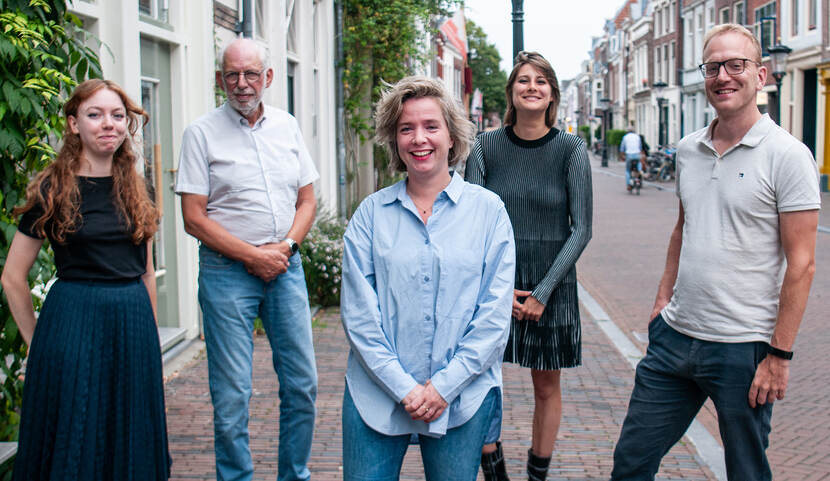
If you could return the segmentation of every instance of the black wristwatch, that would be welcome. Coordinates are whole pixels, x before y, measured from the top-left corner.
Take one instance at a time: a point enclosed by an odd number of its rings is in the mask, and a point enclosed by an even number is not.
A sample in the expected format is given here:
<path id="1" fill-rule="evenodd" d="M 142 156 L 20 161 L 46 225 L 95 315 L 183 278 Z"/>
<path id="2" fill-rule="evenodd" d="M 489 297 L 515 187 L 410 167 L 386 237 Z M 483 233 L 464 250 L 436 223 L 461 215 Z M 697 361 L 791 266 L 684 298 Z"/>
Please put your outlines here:
<path id="1" fill-rule="evenodd" d="M 298 252 L 299 248 L 299 244 L 297 242 L 290 238 L 286 238 L 285 237 L 284 242 L 288 243 L 289 247 L 290 247 L 292 255 Z"/>
<path id="2" fill-rule="evenodd" d="M 767 351 L 768 354 L 787 360 L 792 360 L 794 353 L 791 351 L 786 351 L 775 347 L 767 343 L 768 348 Z"/>

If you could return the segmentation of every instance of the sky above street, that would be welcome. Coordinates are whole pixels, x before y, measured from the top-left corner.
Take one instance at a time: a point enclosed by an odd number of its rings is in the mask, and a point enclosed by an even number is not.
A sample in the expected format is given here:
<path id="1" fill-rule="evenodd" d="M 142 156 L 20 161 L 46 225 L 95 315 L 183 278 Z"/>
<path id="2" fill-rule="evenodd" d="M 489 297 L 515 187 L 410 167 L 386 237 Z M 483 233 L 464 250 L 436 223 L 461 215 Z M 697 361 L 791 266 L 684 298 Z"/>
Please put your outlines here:
<path id="1" fill-rule="evenodd" d="M 600 36 L 603 32 L 604 19 L 611 19 L 626 0 L 524 0 L 524 49 L 537 51 L 550 61 L 560 80 L 571 79 L 579 73 L 581 62 L 588 59 L 592 36 Z M 483 28 L 490 42 L 496 45 L 502 58 L 501 67 L 509 75 L 512 65 L 512 0 L 465 0 L 466 5 L 465 12 L 467 17 Z"/>

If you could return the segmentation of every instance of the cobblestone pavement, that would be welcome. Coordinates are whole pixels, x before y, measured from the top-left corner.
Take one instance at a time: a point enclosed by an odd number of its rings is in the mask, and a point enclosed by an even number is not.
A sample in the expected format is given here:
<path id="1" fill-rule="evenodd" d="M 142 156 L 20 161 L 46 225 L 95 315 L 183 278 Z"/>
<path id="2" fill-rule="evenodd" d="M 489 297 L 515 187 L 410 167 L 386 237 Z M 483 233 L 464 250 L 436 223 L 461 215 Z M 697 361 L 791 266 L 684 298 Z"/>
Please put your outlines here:
<path id="1" fill-rule="evenodd" d="M 593 238 L 577 265 L 580 281 L 625 333 L 642 349 L 647 323 L 664 265 L 669 236 L 677 217 L 678 201 L 673 191 L 674 183 L 646 184 L 640 196 L 625 193 L 623 177 L 623 163 L 612 161 L 608 168 L 599 167 L 599 158 L 592 158 L 595 206 Z M 777 402 L 773 414 L 769 454 L 775 481 L 830 480 L 830 360 L 826 355 L 826 346 L 830 344 L 830 333 L 826 323 L 830 305 L 830 232 L 819 232 L 816 256 L 817 269 L 808 304 L 794 350 L 796 354 L 791 366 L 790 382 L 785 400 Z M 708 402 L 698 419 L 719 439 L 713 405 Z M 830 193 L 822 195 L 823 209 L 820 214 L 820 226 L 830 228 Z"/>
<path id="2" fill-rule="evenodd" d="M 613 448 L 626 407 L 633 380 L 633 371 L 592 321 L 585 315 L 583 323 L 583 346 L 584 366 L 566 371 L 563 377 L 564 401 L 565 405 L 560 436 L 548 480 L 595 480 L 608 479 Z M 212 409 L 208 390 L 206 361 L 202 356 L 167 381 L 166 394 L 174 480 L 215 479 L 212 431 Z M 313 480 L 342 480 L 341 454 L 340 407 L 343 391 L 347 344 L 340 323 L 338 309 L 329 309 L 318 314 L 314 335 L 319 374 L 318 415 L 310 466 Z M 270 348 L 264 336 L 258 336 L 255 341 L 253 393 L 250 422 L 251 444 L 257 480 L 274 480 L 276 475 L 278 432 L 278 384 L 270 363 Z M 509 473 L 516 479 L 521 479 L 530 439 L 533 396 L 529 372 L 508 364 L 505 368 L 505 418 L 503 435 Z M 696 455 L 692 446 L 681 443 L 666 457 L 658 479 L 709 480 L 715 479 Z M 402 480 L 420 480 L 424 477 L 417 446 L 411 446 L 402 471 Z"/>
<path id="3" fill-rule="evenodd" d="M 646 322 L 663 267 L 669 234 L 677 216 L 677 203 L 672 184 L 647 184 L 639 197 L 624 193 L 621 164 L 615 162 L 603 169 L 594 157 L 595 222 L 593 240 L 579 262 L 579 280 L 635 344 L 642 348 Z M 776 404 L 769 454 L 776 481 L 830 480 L 830 412 L 827 401 L 830 394 L 830 361 L 823 355 L 830 338 L 824 322 L 830 303 L 830 269 L 830 233 L 819 233 L 817 253 L 818 270 L 795 350 L 787 399 Z M 633 371 L 587 315 L 583 316 L 584 366 L 563 373 L 564 413 L 560 436 L 548 480 L 607 480 L 611 467 L 611 456 L 633 381 Z M 215 479 L 212 432 L 212 409 L 208 391 L 206 362 L 203 355 L 173 376 L 165 383 L 174 480 Z M 340 411 L 347 346 L 336 308 L 320 312 L 314 332 L 319 375 L 318 416 L 310 465 L 313 480 L 342 480 L 341 463 Z M 276 473 L 278 433 L 278 384 L 270 364 L 270 349 L 264 337 L 257 337 L 254 361 L 254 393 L 251 402 L 251 443 L 257 480 L 274 480 Z M 506 364 L 504 442 L 509 472 L 514 479 L 522 479 L 526 452 L 530 444 L 530 427 L 533 404 L 532 388 L 528 371 Z M 658 479 L 715 479 L 690 446 L 682 440 L 665 458 Z M 424 479 L 416 446 L 409 448 L 401 480 Z M 698 418 L 717 439 L 716 418 L 709 404 Z M 830 207 L 821 213 L 820 225 L 830 228 Z M 824 193 L 825 207 L 830 197 Z"/>

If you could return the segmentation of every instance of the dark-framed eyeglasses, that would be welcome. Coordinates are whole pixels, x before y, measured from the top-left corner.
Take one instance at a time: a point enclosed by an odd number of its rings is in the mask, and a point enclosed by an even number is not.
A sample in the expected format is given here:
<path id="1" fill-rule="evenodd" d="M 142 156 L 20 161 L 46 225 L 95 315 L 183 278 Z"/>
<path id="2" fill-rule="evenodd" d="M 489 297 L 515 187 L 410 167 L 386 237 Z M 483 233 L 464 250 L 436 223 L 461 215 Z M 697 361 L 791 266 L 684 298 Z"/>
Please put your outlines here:
<path id="1" fill-rule="evenodd" d="M 234 85 L 238 83 L 240 76 L 244 76 L 248 83 L 253 83 L 259 81 L 265 69 L 259 71 L 255 71 L 251 70 L 242 72 L 229 71 L 223 73 L 223 77 L 226 84 L 230 85 Z"/>
<path id="2" fill-rule="evenodd" d="M 759 63 L 753 60 L 745 58 L 734 58 L 719 62 L 708 62 L 699 65 L 699 69 L 704 78 L 713 78 L 718 76 L 722 66 L 725 70 L 728 75 L 738 75 L 744 72 L 746 65 L 748 62 L 753 64 L 760 65 Z"/>

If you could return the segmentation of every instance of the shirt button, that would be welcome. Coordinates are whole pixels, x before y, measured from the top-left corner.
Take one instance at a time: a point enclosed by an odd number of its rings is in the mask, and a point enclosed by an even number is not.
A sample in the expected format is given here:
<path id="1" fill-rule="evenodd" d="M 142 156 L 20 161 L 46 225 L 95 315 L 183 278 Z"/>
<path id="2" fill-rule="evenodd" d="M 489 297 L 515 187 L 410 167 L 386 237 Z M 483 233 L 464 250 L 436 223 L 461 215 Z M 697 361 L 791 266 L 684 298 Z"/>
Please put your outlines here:
<path id="1" fill-rule="evenodd" d="M 429 321 L 431 320 L 431 316 L 430 315 L 426 315 L 425 318 L 425 320 Z"/>
<path id="2" fill-rule="evenodd" d="M 429 276 L 425 276 L 424 279 L 425 282 L 429 282 L 430 279 Z"/>

